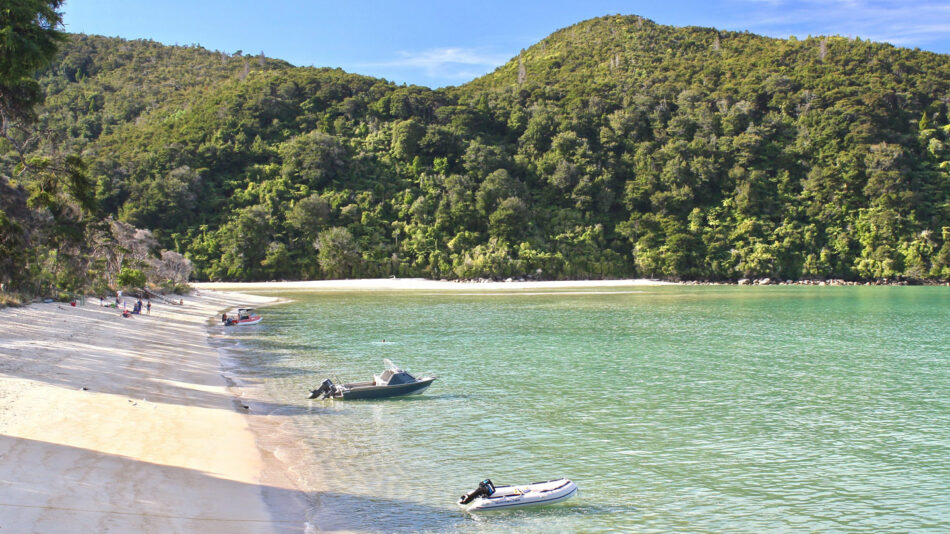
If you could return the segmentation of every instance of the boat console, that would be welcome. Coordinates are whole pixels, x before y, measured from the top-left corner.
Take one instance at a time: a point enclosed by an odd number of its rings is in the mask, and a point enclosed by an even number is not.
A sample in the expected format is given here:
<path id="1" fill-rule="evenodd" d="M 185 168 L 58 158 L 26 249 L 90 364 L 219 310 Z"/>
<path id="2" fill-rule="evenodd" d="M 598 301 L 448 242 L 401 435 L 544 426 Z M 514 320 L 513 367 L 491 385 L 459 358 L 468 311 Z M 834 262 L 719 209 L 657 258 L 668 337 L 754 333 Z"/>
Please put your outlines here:
<path id="1" fill-rule="evenodd" d="M 380 375 L 374 375 L 375 383 L 377 385 L 393 385 L 413 383 L 417 379 L 407 372 L 397 368 L 393 369 L 391 368 L 386 370 Z"/>

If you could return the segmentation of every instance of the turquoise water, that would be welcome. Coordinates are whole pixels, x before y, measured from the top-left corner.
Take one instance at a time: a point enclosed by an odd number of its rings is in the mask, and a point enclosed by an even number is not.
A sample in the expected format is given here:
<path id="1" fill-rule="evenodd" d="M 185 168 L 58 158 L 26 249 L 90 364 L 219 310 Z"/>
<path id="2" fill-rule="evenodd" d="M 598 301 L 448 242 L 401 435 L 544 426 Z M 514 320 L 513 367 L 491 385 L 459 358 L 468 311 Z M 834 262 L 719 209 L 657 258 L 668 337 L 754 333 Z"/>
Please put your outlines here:
<path id="1" fill-rule="evenodd" d="M 950 287 L 649 287 L 624 290 L 500 293 L 280 293 L 295 302 L 264 309 L 265 323 L 236 332 L 222 343 L 233 357 L 231 369 L 262 399 L 252 410 L 269 414 L 278 429 L 261 439 L 312 494 L 311 524 L 320 530 L 470 532 L 794 532 L 948 532 L 950 523 Z M 485 477 L 503 485 L 559 478 L 572 478 L 582 490 L 578 498 L 550 507 L 472 516 L 459 511 L 455 500 Z M 352 402 L 306 400 L 307 391 L 329 376 L 336 382 L 368 379 L 382 370 L 387 357 L 417 375 L 435 374 L 440 377 L 424 395 L 400 400 Z"/>

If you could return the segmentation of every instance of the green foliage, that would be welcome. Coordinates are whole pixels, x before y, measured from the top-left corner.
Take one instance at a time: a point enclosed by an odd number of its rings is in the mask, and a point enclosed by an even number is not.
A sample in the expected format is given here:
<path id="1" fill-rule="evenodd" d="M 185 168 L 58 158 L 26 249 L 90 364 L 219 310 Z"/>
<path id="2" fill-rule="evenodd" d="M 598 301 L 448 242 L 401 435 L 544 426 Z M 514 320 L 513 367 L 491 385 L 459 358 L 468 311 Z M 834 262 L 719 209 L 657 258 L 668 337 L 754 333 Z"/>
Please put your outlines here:
<path id="1" fill-rule="evenodd" d="M 317 233 L 330 220 L 331 210 L 330 206 L 326 199 L 317 194 L 313 194 L 296 202 L 291 210 L 287 215 L 287 222 L 290 226 L 298 231 L 307 239 L 311 240 L 315 238 Z"/>
<path id="2" fill-rule="evenodd" d="M 373 276 L 595 278 L 650 276 L 672 279 L 734 279 L 748 276 L 947 279 L 950 274 L 950 57 L 839 37 L 781 40 L 704 28 L 671 28 L 637 17 L 610 16 L 586 21 L 554 33 L 490 74 L 459 87 L 438 90 L 401 86 L 332 69 L 294 68 L 284 62 L 154 43 L 77 35 L 39 80 L 49 97 L 39 122 L 65 136 L 65 148 L 84 155 L 95 203 L 106 214 L 152 230 L 159 243 L 190 258 L 196 279 L 257 279 Z M 33 205 L 57 209 L 56 196 L 38 180 L 28 190 Z M 0 218 L 0 248 L 15 249 L 24 233 Z"/>
<path id="3" fill-rule="evenodd" d="M 130 289 L 144 287 L 146 282 L 146 276 L 141 270 L 127 267 L 126 268 L 122 268 L 117 277 L 117 283 L 119 287 Z"/>
<path id="4" fill-rule="evenodd" d="M 361 257 L 354 238 L 346 228 L 334 227 L 321 232 L 314 246 L 319 252 L 318 258 L 320 266 L 328 278 L 349 278 L 359 271 Z"/>
<path id="5" fill-rule="evenodd" d="M 0 82 L 14 82 L 30 75 L 50 61 L 57 51 L 59 42 L 63 39 L 63 34 L 57 29 L 61 23 L 61 15 L 57 11 L 61 4 L 62 0 L 7 0 L 0 10 Z"/>
<path id="6" fill-rule="evenodd" d="M 88 218 L 97 214 L 96 200 L 84 163 L 79 156 L 58 146 L 55 137 L 35 127 L 35 107 L 43 101 L 41 86 L 34 78 L 34 73 L 55 58 L 59 44 L 67 38 L 61 30 L 60 0 L 9 0 L 0 5 L 0 282 L 14 290 L 29 295 L 41 294 L 57 296 L 62 292 L 79 292 L 87 286 L 90 276 L 89 238 L 96 228 Z"/>
<path id="7" fill-rule="evenodd" d="M 265 206 L 258 204 L 238 211 L 232 219 L 219 230 L 223 267 L 229 279 L 250 280 L 261 277 L 265 266 L 263 262 L 268 256 L 269 247 L 273 233 L 270 214 Z"/>
<path id="8" fill-rule="evenodd" d="M 34 72 L 48 64 L 57 53 L 59 44 L 65 39 L 65 34 L 60 31 L 61 14 L 57 11 L 63 2 L 59 0 L 5 0 L 0 9 L 0 110 L 3 116 L 3 135 L 7 136 L 7 121 L 18 118 L 32 118 L 33 107 L 42 101 L 42 94 L 33 77 Z"/>

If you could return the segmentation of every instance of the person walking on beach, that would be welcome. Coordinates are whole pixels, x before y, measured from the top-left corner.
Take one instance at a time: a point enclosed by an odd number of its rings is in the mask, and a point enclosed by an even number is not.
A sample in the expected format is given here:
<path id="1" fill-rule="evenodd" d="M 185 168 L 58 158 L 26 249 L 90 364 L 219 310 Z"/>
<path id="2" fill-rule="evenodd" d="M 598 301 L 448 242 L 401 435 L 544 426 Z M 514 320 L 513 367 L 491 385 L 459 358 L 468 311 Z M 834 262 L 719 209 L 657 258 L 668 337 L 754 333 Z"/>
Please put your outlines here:
<path id="1" fill-rule="evenodd" d="M 152 307 L 150 300 L 148 300 L 146 304 L 147 314 L 148 315 L 150 315 L 151 305 Z"/>

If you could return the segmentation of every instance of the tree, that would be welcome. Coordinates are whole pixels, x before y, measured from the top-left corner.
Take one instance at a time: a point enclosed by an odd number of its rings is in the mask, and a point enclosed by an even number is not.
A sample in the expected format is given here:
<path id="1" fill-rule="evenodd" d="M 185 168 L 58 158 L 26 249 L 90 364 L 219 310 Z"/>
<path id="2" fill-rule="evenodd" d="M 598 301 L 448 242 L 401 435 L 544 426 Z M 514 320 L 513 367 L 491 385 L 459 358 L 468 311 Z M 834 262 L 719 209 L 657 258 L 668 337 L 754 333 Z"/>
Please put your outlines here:
<path id="1" fill-rule="evenodd" d="M 160 283 L 168 282 L 172 285 L 182 285 L 187 283 L 193 270 L 192 262 L 177 252 L 167 250 L 162 252 L 160 261 L 154 262 L 153 269 Z"/>
<path id="2" fill-rule="evenodd" d="M 7 185 L 6 180 L 0 177 L 0 281 L 13 287 L 20 287 L 28 274 L 25 266 L 28 261 L 28 257 L 26 244 L 29 240 L 29 235 L 24 225 L 24 217 L 28 217 L 28 210 L 26 206 L 25 195 L 20 191 Z M 18 215 L 14 210 L 21 212 Z"/>
<path id="3" fill-rule="evenodd" d="M 499 202 L 503 199 L 511 197 L 520 197 L 523 193 L 523 185 L 516 179 L 510 176 L 507 170 L 503 169 L 498 169 L 487 176 L 479 188 L 476 194 L 476 208 L 484 215 L 491 214 L 497 207 Z"/>
<path id="4" fill-rule="evenodd" d="M 463 156 L 464 166 L 470 175 L 477 177 L 480 179 L 485 177 L 490 173 L 509 165 L 508 158 L 503 149 L 496 146 L 492 146 L 484 143 L 478 140 L 471 140 Z"/>
<path id="5" fill-rule="evenodd" d="M 97 185 L 96 198 L 109 215 L 151 230 L 159 245 L 189 255 L 198 279 L 384 275 L 465 276 L 542 273 L 543 278 L 626 276 L 635 272 L 670 278 L 734 279 L 741 276 L 946 277 L 950 263 L 950 179 L 950 57 L 879 44 L 828 38 L 828 55 L 819 63 L 820 38 L 800 41 L 762 38 L 751 34 L 661 26 L 633 16 L 592 19 L 554 34 L 490 74 L 460 86 L 435 90 L 403 86 L 334 69 L 297 68 L 273 59 L 251 62 L 255 74 L 238 81 L 245 59 L 192 47 L 78 35 L 37 79 L 47 96 L 35 128 L 56 131 L 69 154 L 81 153 Z M 0 172 L 17 184 L 0 190 L 0 264 L 7 274 L 40 273 L 48 288 L 76 282 L 82 276 L 83 236 L 82 172 L 67 180 L 46 141 L 27 144 L 22 156 L 0 138 Z M 342 229 L 324 236 L 325 251 L 310 246 L 333 225 Z M 95 271 L 114 273 L 106 253 Z"/>
<path id="6" fill-rule="evenodd" d="M 426 132 L 424 125 L 416 118 L 406 120 L 396 123 L 393 128 L 392 139 L 392 152 L 395 157 L 402 160 L 411 160 L 416 155 L 419 148 L 419 144 Z"/>
<path id="7" fill-rule="evenodd" d="M 525 233 L 529 212 L 527 205 L 519 197 L 510 197 L 500 202 L 498 209 L 493 212 L 489 218 L 489 234 L 493 236 L 509 240 L 509 242 L 517 242 Z"/>
<path id="8" fill-rule="evenodd" d="M 172 170 L 162 177 L 154 177 L 132 194 L 122 213 L 123 218 L 136 226 L 149 228 L 174 227 L 185 224 L 191 219 L 197 218 L 198 194 L 202 179 L 199 173 L 185 165 Z"/>
<path id="9" fill-rule="evenodd" d="M 320 131 L 315 130 L 306 134 L 295 137 L 280 145 L 279 153 L 283 161 L 282 174 L 296 183 L 303 183 L 314 189 L 322 186 L 335 179 L 344 171 L 347 161 L 347 155 L 346 150 L 338 138 Z"/>
<path id="10" fill-rule="evenodd" d="M 145 285 L 146 277 L 144 273 L 141 270 L 127 267 L 120 270 L 117 280 L 118 286 L 124 288 L 141 288 Z"/>
<path id="11" fill-rule="evenodd" d="M 12 146 L 19 156 L 21 168 L 29 168 L 37 165 L 26 156 L 38 141 L 37 136 L 28 126 L 36 120 L 34 108 L 43 101 L 43 93 L 38 82 L 33 77 L 35 72 L 49 63 L 57 53 L 59 44 L 65 39 L 65 34 L 59 30 L 61 15 L 57 10 L 64 0 L 6 0 L 0 10 L 0 136 Z"/>
<path id="12" fill-rule="evenodd" d="M 22 251 L 10 251 L 6 261 L 0 263 L 0 280 L 17 280 L 21 286 L 35 280 L 32 290 L 53 290 L 57 287 L 79 289 L 87 277 L 86 235 L 87 227 L 83 216 L 94 210 L 92 188 L 85 174 L 82 160 L 57 149 L 51 137 L 32 127 L 36 119 L 34 107 L 43 101 L 43 92 L 33 74 L 52 60 L 65 36 L 59 29 L 61 0 L 7 0 L 0 7 L 0 140 L 0 149 L 12 148 L 15 161 L 13 176 L 17 177 L 17 186 L 10 188 L 10 175 L 0 171 L 0 189 L 5 197 L 0 206 L 0 248 L 22 247 Z"/>
<path id="13" fill-rule="evenodd" d="M 254 280 L 262 274 L 262 261 L 265 259 L 273 230 L 268 212 L 263 205 L 255 205 L 239 211 L 235 218 L 221 229 L 221 238 L 223 255 L 222 260 L 226 263 L 227 273 L 230 278 L 241 280 Z"/>
<path id="14" fill-rule="evenodd" d="M 320 232 L 314 246 L 318 251 L 319 264 L 328 278 L 346 278 L 357 274 L 361 256 L 352 235 L 345 227 L 334 227 Z"/>
<path id="15" fill-rule="evenodd" d="M 61 14 L 57 11 L 64 0 L 6 0 L 0 10 L 0 109 L 3 121 L 3 135 L 7 134 L 8 121 L 32 118 L 33 109 L 43 98 L 38 84 L 33 79 L 33 73 L 50 62 L 58 50 L 58 46 L 65 38 L 65 34 L 58 29 L 61 24 Z"/>
<path id="16" fill-rule="evenodd" d="M 318 231 L 322 229 L 328 222 L 330 214 L 330 206 L 326 199 L 315 193 L 296 202 L 287 217 L 288 224 L 299 231 L 306 237 L 311 240 L 316 237 Z"/>

